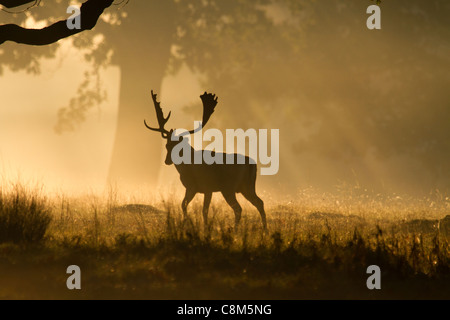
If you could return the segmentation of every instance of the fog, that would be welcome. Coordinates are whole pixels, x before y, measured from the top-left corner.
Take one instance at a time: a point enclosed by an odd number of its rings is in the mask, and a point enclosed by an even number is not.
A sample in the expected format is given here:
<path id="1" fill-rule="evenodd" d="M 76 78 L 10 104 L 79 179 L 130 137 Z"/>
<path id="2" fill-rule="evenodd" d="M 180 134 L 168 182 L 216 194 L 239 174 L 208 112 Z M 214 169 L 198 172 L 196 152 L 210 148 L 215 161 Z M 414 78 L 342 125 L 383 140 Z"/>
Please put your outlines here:
<path id="1" fill-rule="evenodd" d="M 155 90 L 165 113 L 173 111 L 168 127 L 192 129 L 194 120 L 201 120 L 201 95 L 205 90 L 219 95 L 219 103 L 206 129 L 280 129 L 280 170 L 275 176 L 258 176 L 257 188 L 273 195 L 295 195 L 299 189 L 311 187 L 330 193 L 344 186 L 355 186 L 375 192 L 425 195 L 436 190 L 446 194 L 450 185 L 450 18 L 450 5 L 445 1 L 383 1 L 381 5 L 382 30 L 368 30 L 366 9 L 372 1 L 278 1 L 275 5 L 262 0 L 257 10 L 251 3 L 212 1 L 208 6 L 192 1 L 197 11 L 164 4 L 133 0 L 119 10 L 111 6 L 105 13 L 121 18 L 122 22 L 109 31 L 101 20 L 96 28 L 50 46 L 48 57 L 33 47 L 9 43 L 0 46 L 0 83 L 2 102 L 0 110 L 0 173 L 5 180 L 37 181 L 49 189 L 70 192 L 103 190 L 113 183 L 135 191 L 160 192 L 164 187 L 181 188 L 175 168 L 164 165 L 163 142 L 159 134 L 146 130 L 142 120 L 157 124 L 149 90 Z M 70 100 L 76 96 L 85 74 L 97 65 L 101 88 L 108 97 L 93 106 L 73 109 L 73 114 L 82 119 L 74 123 L 74 130 L 55 131 L 59 110 L 70 105 Z M 96 32 L 105 34 L 105 48 L 88 42 Z M 21 18 L 0 12 L 1 23 L 9 23 Z M 40 65 L 40 73 L 26 72 L 32 60 Z M 50 3 L 35 9 L 44 14 Z M 140 12 L 148 7 L 148 19 Z M 88 62 L 84 55 L 90 53 L 92 58 Z"/>

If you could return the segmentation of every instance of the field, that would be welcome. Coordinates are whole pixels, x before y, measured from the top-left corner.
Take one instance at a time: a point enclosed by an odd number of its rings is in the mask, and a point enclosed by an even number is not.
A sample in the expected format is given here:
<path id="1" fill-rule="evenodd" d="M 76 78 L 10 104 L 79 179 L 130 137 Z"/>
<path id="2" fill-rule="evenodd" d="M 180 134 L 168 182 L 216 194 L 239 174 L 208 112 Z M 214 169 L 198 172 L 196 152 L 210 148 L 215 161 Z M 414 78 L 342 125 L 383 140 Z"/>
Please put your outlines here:
<path id="1" fill-rule="evenodd" d="M 357 187 L 345 187 L 336 195 L 322 194 L 312 190 L 300 190 L 294 200 L 276 200 L 265 194 L 269 231 L 263 232 L 258 212 L 241 198 L 237 198 L 244 208 L 242 224 L 234 231 L 234 215 L 220 195 L 215 195 L 210 209 L 210 224 L 204 227 L 201 216 L 202 197 L 198 196 L 189 206 L 189 219 L 183 220 L 177 195 L 169 195 L 163 200 L 127 197 L 112 189 L 103 195 L 89 195 L 75 198 L 64 195 L 49 195 L 41 188 L 33 188 L 18 184 L 4 184 L 0 191 L 0 298 L 5 299 L 417 299 L 450 299 L 450 216 L 450 198 L 436 191 L 422 199 L 396 195 L 384 196 L 370 193 Z M 81 270 L 81 290 L 68 290 L 66 268 L 77 264 Z M 366 268 L 377 264 L 381 270 L 381 290 L 368 290 Z"/>

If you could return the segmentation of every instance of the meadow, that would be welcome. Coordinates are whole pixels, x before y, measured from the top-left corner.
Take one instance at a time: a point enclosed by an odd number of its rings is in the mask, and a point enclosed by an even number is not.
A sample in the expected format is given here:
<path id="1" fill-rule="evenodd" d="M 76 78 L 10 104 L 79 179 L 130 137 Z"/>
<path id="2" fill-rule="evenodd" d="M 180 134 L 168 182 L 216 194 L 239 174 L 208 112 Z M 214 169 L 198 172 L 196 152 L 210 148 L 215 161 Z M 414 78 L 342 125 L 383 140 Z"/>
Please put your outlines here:
<path id="1" fill-rule="evenodd" d="M 214 196 L 209 215 L 210 223 L 204 227 L 201 214 L 202 198 L 198 196 L 189 206 L 189 219 L 182 219 L 179 195 L 169 194 L 158 199 L 129 197 L 112 188 L 104 194 L 73 197 L 60 194 L 47 194 L 43 188 L 26 186 L 20 183 L 3 184 L 0 190 L 0 299 L 290 299 L 450 299 L 450 197 L 436 191 L 424 198 L 374 194 L 355 186 L 344 186 L 336 195 L 324 194 L 312 189 L 299 190 L 295 198 L 288 200 L 271 199 L 269 194 L 261 195 L 266 204 L 269 231 L 263 232 L 258 212 L 242 198 L 237 198 L 244 210 L 240 227 L 235 231 L 233 212 L 219 195 Z M 366 285 L 368 265 L 378 265 L 381 270 L 381 290 L 369 290 Z M 77 264 L 81 270 L 81 290 L 68 290 L 66 268 Z"/>

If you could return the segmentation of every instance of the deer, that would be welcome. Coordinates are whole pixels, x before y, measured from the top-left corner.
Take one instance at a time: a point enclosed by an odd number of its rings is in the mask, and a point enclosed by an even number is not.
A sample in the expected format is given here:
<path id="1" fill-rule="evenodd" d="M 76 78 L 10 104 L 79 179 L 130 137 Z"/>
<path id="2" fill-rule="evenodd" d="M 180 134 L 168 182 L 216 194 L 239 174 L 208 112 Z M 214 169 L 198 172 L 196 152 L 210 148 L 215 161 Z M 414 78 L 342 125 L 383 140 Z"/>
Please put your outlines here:
<path id="1" fill-rule="evenodd" d="M 208 220 L 208 213 L 213 193 L 220 192 L 223 196 L 225 200 L 234 212 L 235 218 L 235 229 L 237 229 L 241 219 L 242 209 L 236 198 L 236 194 L 240 193 L 251 203 L 254 205 L 259 212 L 264 230 L 267 230 L 266 214 L 265 213 L 263 200 L 256 193 L 257 163 L 249 157 L 239 154 L 214 153 L 216 151 L 202 150 L 194 150 L 193 146 L 189 146 L 191 153 L 191 161 L 188 163 L 174 163 L 172 156 L 172 151 L 174 147 L 180 143 L 188 143 L 184 136 L 196 133 L 205 126 L 213 113 L 218 101 L 218 97 L 214 94 L 206 92 L 200 96 L 203 104 L 203 114 L 202 121 L 197 129 L 186 131 L 176 137 L 174 129 L 167 130 L 165 126 L 171 115 L 171 110 L 166 118 L 156 95 L 152 89 L 151 93 L 157 120 L 159 127 L 155 128 L 149 126 L 144 119 L 144 124 L 146 128 L 152 131 L 160 133 L 163 139 L 167 140 L 165 147 L 167 152 L 165 159 L 165 165 L 174 165 L 180 176 L 181 182 L 185 188 L 185 195 L 181 205 L 184 218 L 187 218 L 187 207 L 197 193 L 204 194 L 202 213 L 203 217 L 204 225 L 207 226 Z M 202 159 L 205 153 L 209 153 L 217 158 L 218 156 L 225 161 L 216 161 L 211 164 L 203 162 L 200 164 L 195 164 L 194 158 L 196 153 L 201 153 Z M 234 160 L 233 164 L 225 162 L 231 156 Z"/>

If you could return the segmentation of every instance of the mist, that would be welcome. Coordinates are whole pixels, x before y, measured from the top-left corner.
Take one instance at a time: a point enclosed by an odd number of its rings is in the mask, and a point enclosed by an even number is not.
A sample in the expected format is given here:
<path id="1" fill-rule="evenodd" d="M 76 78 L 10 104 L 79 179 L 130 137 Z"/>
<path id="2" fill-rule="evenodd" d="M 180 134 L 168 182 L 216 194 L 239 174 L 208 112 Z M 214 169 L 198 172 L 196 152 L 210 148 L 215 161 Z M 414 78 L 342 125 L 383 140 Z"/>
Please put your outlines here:
<path id="1" fill-rule="evenodd" d="M 372 1 L 356 1 L 351 4 L 340 1 L 301 1 L 299 6 L 290 1 L 264 6 L 249 13 L 255 15 L 255 23 L 243 17 L 250 3 L 239 9 L 223 4 L 204 9 L 207 18 L 189 17 L 183 13 L 173 18 L 174 7 L 164 8 L 156 22 L 142 20 L 144 16 L 136 16 L 147 4 L 151 17 L 160 8 L 156 5 L 131 1 L 123 9 L 127 14 L 108 36 L 113 45 L 103 50 L 103 56 L 113 56 L 97 70 L 102 88 L 107 97 L 93 107 L 75 109 L 83 120 L 76 123 L 73 129 L 57 134 L 58 112 L 75 96 L 86 71 L 91 70 L 92 63 L 86 60 L 80 44 L 92 36 L 85 33 L 60 41 L 51 57 L 38 56 L 39 74 L 14 69 L 7 52 L 34 52 L 35 48 L 9 43 L 0 49 L 0 63 L 5 65 L 1 74 L 2 104 L 0 111 L 0 172 L 3 178 L 38 181 L 49 189 L 70 192 L 101 190 L 124 179 L 124 187 L 157 192 L 163 188 L 181 188 L 175 168 L 165 166 L 163 142 L 159 135 L 145 129 L 143 122 L 156 123 L 150 92 L 155 89 L 165 113 L 173 112 L 168 126 L 191 129 L 193 122 L 201 118 L 201 94 L 206 91 L 219 95 L 219 104 L 207 128 L 230 129 L 280 129 L 280 167 L 277 175 L 258 177 L 257 189 L 273 195 L 295 195 L 300 189 L 311 188 L 331 193 L 344 186 L 354 186 L 378 193 L 405 193 L 413 195 L 425 195 L 436 190 L 448 193 L 450 178 L 450 93 L 450 38 L 449 5 L 444 1 L 398 1 L 381 3 L 382 30 L 368 30 L 366 8 Z M 132 109 L 132 116 L 122 116 L 126 124 L 121 124 L 118 119 L 126 108 Z M 126 146 L 138 145 L 135 152 L 116 145 L 119 140 Z M 160 44 L 152 35 L 164 40 L 164 49 L 153 50 Z M 1 11 L 1 21 L 10 21 L 12 16 Z M 158 21 L 170 19 L 171 23 L 158 28 Z M 107 32 L 99 24 L 97 32 Z M 163 71 L 154 71 L 155 64 Z"/>

